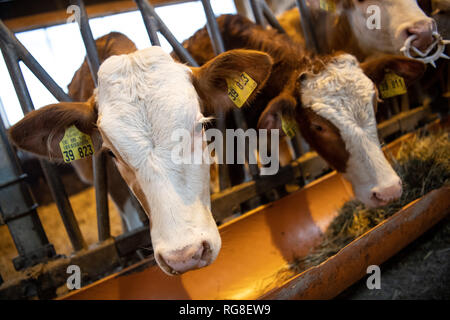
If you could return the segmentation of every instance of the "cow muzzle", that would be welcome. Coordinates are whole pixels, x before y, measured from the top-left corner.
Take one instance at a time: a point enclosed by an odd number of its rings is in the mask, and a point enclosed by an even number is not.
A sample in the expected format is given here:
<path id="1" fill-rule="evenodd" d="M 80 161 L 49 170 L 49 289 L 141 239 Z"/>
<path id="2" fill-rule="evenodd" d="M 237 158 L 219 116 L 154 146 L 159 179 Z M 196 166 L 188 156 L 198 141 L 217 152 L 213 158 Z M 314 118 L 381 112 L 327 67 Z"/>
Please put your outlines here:
<path id="1" fill-rule="evenodd" d="M 432 44 L 434 40 L 433 34 L 436 30 L 436 24 L 434 20 L 429 18 L 422 20 L 418 21 L 413 24 L 406 27 L 405 33 L 406 37 L 405 39 L 414 36 L 414 40 L 411 42 L 412 46 L 422 51 L 426 51 Z"/>
<path id="2" fill-rule="evenodd" d="M 215 259 L 216 255 L 213 245 L 207 241 L 202 241 L 197 244 L 189 245 L 180 249 L 170 250 L 161 250 L 154 254 L 159 265 L 164 272 L 169 275 L 179 275 L 188 271 L 204 267 L 212 263 Z"/>
<path id="3" fill-rule="evenodd" d="M 399 178 L 395 178 L 389 183 L 374 187 L 371 191 L 371 206 L 376 207 L 383 206 L 401 197 L 403 191 L 402 188 L 402 182 Z"/>

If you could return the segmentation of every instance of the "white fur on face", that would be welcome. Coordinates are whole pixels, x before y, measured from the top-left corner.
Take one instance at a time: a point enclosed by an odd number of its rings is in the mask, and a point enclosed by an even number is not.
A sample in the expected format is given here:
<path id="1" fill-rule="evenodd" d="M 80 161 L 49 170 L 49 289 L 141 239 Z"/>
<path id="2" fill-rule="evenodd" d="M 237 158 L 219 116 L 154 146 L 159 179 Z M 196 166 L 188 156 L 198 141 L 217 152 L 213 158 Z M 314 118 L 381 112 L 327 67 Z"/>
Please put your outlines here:
<path id="1" fill-rule="evenodd" d="M 302 83 L 302 103 L 304 107 L 309 107 L 316 113 L 329 121 L 339 129 L 342 138 L 350 155 L 344 176 L 351 182 L 357 198 L 367 204 L 374 205 L 371 199 L 374 188 L 383 189 L 384 185 L 398 184 L 399 179 L 384 156 L 379 143 L 373 104 L 375 92 L 374 85 L 359 67 L 356 59 L 352 55 L 345 54 L 337 57 L 334 62 L 329 63 L 324 71 L 317 75 L 311 76 Z"/>
<path id="2" fill-rule="evenodd" d="M 376 52 L 382 52 L 395 54 L 399 54 L 408 35 L 405 30 L 416 22 L 424 20 L 429 21 L 430 25 L 434 25 L 431 18 L 427 17 L 418 5 L 416 0 L 367 0 L 362 2 L 354 1 L 356 7 L 346 12 L 353 31 L 357 38 L 361 48 L 367 53 Z M 380 10 L 381 29 L 369 29 L 367 26 L 367 20 L 371 15 L 367 13 L 368 6 L 377 6 Z"/>
<path id="3" fill-rule="evenodd" d="M 97 95 L 98 105 L 98 125 L 101 131 L 127 165 L 133 171 L 151 209 L 151 235 L 155 256 L 166 255 L 173 257 L 173 252 L 181 252 L 189 246 L 197 246 L 206 241 L 212 251 L 213 261 L 220 248 L 220 239 L 217 228 L 210 211 L 209 184 L 209 168 L 205 165 L 176 165 L 171 160 L 171 151 L 176 142 L 171 139 L 172 132 L 177 129 L 193 130 L 201 113 L 198 95 L 192 83 L 190 68 L 176 62 L 159 47 L 151 47 L 128 55 L 112 56 L 100 66 Z"/>

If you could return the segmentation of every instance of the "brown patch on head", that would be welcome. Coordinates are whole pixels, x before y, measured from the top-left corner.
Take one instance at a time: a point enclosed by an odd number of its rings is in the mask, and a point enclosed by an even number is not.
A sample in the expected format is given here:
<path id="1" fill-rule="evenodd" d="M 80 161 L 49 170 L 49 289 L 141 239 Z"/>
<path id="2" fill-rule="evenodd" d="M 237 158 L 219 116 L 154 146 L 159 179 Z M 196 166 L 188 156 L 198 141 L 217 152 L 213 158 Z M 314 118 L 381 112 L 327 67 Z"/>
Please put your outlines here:
<path id="1" fill-rule="evenodd" d="M 350 155 L 347 150 L 344 142 L 340 134 L 339 129 L 326 119 L 317 114 L 309 108 L 299 108 L 297 111 L 296 118 L 302 135 L 305 139 L 318 153 L 321 156 L 333 167 L 340 172 L 345 172 L 348 159 Z"/>
<path id="2" fill-rule="evenodd" d="M 112 32 L 99 38 L 95 41 L 97 48 L 99 59 L 101 63 L 111 56 L 114 55 L 128 54 L 137 50 L 136 46 L 129 38 L 122 34 L 117 32 Z M 81 66 L 74 75 L 71 82 L 68 86 L 68 93 L 70 97 L 74 99 L 74 101 L 85 101 L 91 97 L 95 88 L 95 87 L 88 64 L 86 57 Z"/>

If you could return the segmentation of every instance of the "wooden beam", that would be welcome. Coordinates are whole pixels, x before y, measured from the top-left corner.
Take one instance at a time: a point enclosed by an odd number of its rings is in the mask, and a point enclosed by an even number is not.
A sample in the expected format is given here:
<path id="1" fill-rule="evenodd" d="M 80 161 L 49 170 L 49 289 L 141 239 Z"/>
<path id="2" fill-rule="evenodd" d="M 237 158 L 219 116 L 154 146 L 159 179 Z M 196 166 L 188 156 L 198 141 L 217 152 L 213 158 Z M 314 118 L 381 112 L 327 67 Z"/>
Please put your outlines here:
<path id="1" fill-rule="evenodd" d="M 57 10 L 49 12 L 33 15 L 4 20 L 4 22 L 9 29 L 14 32 L 19 32 L 42 28 L 60 24 L 65 24 L 69 15 L 65 10 Z M 137 7 L 134 1 L 130 0 L 125 0 L 121 1 L 115 1 L 108 3 L 104 3 L 86 6 L 86 10 L 89 18 L 93 18 L 137 10 Z M 167 5 L 185 2 L 191 2 L 196 0 L 150 0 L 150 3 L 156 7 L 159 6 Z"/>

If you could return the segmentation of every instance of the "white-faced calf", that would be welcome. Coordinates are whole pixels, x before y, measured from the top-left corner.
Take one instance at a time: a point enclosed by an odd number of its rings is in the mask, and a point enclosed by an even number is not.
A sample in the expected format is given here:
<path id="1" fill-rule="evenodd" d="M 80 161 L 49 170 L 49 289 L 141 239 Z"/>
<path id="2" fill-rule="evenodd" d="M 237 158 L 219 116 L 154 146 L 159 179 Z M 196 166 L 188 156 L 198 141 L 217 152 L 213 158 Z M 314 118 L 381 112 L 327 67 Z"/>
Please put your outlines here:
<path id="1" fill-rule="evenodd" d="M 149 216 L 151 237 L 157 263 L 168 274 L 177 274 L 210 264 L 217 256 L 222 242 L 210 210 L 209 167 L 201 164 L 174 164 L 170 158 L 173 145 L 171 134 L 175 129 L 184 129 L 193 132 L 193 139 L 202 139 L 201 131 L 195 130 L 202 122 L 205 113 L 210 113 L 217 108 L 230 108 L 232 103 L 228 96 L 226 79 L 235 77 L 246 71 L 262 87 L 271 71 L 272 61 L 267 54 L 253 51 L 239 50 L 231 51 L 221 55 L 199 68 L 191 68 L 176 62 L 158 46 L 128 54 L 110 57 L 101 65 L 98 75 L 98 88 L 95 95 L 86 102 L 60 103 L 47 106 L 32 112 L 10 129 L 10 135 L 16 146 L 39 155 L 57 160 L 63 159 L 59 144 L 67 128 L 74 125 L 81 131 L 91 136 L 96 150 L 109 149 L 115 156 L 115 162 L 122 176 L 136 196 Z"/>

